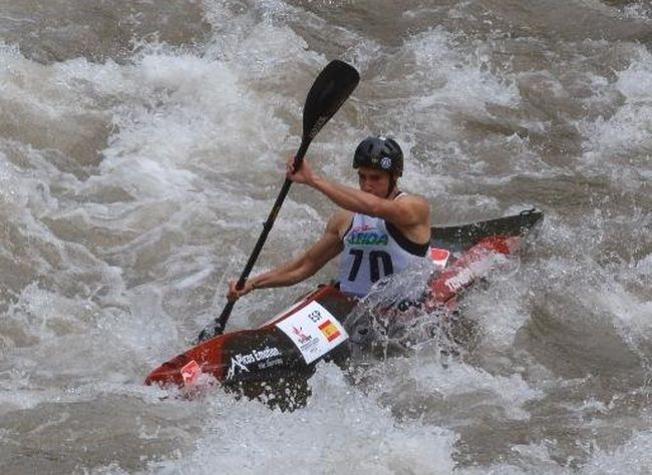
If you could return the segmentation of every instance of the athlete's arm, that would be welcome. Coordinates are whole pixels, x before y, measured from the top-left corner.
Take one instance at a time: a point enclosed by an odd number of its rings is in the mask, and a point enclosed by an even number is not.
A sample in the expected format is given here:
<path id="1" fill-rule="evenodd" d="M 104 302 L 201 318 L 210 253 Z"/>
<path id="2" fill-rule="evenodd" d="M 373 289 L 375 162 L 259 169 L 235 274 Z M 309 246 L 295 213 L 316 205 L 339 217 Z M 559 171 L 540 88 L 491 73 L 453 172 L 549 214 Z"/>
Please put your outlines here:
<path id="1" fill-rule="evenodd" d="M 324 234 L 317 242 L 301 255 L 288 263 L 272 270 L 261 274 L 247 280 L 243 289 L 236 290 L 236 281 L 229 282 L 229 290 L 227 296 L 228 300 L 235 300 L 255 289 L 288 286 L 298 283 L 313 275 L 329 261 L 341 252 L 343 247 L 339 234 L 339 230 L 346 218 L 342 213 L 338 213 L 329 220 Z"/>
<path id="2" fill-rule="evenodd" d="M 295 182 L 307 184 L 321 192 L 337 205 L 345 209 L 353 212 L 381 218 L 401 227 L 409 227 L 428 222 L 430 211 L 428 202 L 421 197 L 410 195 L 398 200 L 381 198 L 367 192 L 329 181 L 317 175 L 311 168 L 307 160 L 304 160 L 299 170 L 294 172 L 288 171 L 288 178 Z"/>

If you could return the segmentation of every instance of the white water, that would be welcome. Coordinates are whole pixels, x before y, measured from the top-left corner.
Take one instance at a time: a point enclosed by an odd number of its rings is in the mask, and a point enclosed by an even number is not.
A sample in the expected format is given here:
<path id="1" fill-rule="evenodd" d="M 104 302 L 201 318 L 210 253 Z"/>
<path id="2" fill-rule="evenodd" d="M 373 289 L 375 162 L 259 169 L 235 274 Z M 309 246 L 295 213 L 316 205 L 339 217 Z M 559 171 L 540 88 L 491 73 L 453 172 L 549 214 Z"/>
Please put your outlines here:
<path id="1" fill-rule="evenodd" d="M 183 2 L 183 12 L 163 2 L 153 17 L 150 3 L 98 2 L 95 9 L 64 0 L 74 28 L 56 16 L 41 17 L 38 2 L 7 2 L 11 15 L 0 15 L 0 221 L 0 462 L 1 473 L 262 473 L 646 473 L 650 468 L 649 370 L 652 335 L 652 261 L 650 180 L 652 176 L 651 15 L 645 2 L 539 2 L 407 2 L 400 9 L 392 2 Z M 191 402 L 141 384 L 149 370 L 180 351 L 223 308 L 226 280 L 236 276 L 246 260 L 282 182 L 284 163 L 299 145 L 302 103 L 315 74 L 334 56 L 353 62 L 363 75 L 360 87 L 309 148 L 315 168 L 334 179 L 354 184 L 349 161 L 356 143 L 370 132 L 395 135 L 408 155 L 402 188 L 424 195 L 433 203 L 433 222 L 445 224 L 495 217 L 533 205 L 546 211 L 546 221 L 517 266 L 467 295 L 463 312 L 479 329 L 478 339 L 457 357 L 442 358 L 436 340 L 408 358 L 393 358 L 370 369 L 365 386 L 352 386 L 334 365 L 321 365 L 310 382 L 314 394 L 307 407 L 291 413 L 272 412 L 259 402 L 238 400 L 216 389 Z M 312 190 L 294 186 L 256 268 L 279 264 L 317 239 L 334 207 Z M 234 328 L 255 326 L 314 284 L 335 275 L 331 264 L 310 281 L 291 289 L 263 291 L 238 303 L 229 324 Z M 132 30 L 85 35 L 108 13 L 128 21 Z"/>

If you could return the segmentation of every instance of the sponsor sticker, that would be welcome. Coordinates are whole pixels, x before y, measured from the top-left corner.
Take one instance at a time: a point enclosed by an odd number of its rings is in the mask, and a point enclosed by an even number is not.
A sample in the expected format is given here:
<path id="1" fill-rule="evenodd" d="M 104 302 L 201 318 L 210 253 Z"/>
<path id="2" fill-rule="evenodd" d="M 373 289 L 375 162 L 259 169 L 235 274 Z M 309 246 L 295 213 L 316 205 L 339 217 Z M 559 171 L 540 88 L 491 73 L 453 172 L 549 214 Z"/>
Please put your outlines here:
<path id="1" fill-rule="evenodd" d="M 285 333 L 298 348 L 307 364 L 311 363 L 329 352 L 340 344 L 348 339 L 348 335 L 337 319 L 327 310 L 317 302 L 313 301 L 295 313 L 277 323 L 276 327 Z"/>
<path id="2" fill-rule="evenodd" d="M 438 267 L 445 268 L 451 252 L 445 249 L 433 248 L 431 250 L 431 259 Z"/>
<path id="3" fill-rule="evenodd" d="M 231 357 L 231 364 L 229 370 L 226 374 L 226 379 L 231 379 L 236 375 L 242 373 L 250 373 L 252 365 L 257 369 L 263 369 L 278 365 L 283 363 L 279 349 L 274 346 L 267 346 L 261 350 L 253 350 L 249 353 L 239 353 Z"/>
<path id="4" fill-rule="evenodd" d="M 201 373 L 201 369 L 199 365 L 194 359 L 189 362 L 181 368 L 181 374 L 183 381 L 185 385 L 191 385 L 195 383 Z"/>
<path id="5" fill-rule="evenodd" d="M 251 351 L 250 353 L 239 353 L 232 356 L 230 366 L 226 376 L 227 381 L 231 379 L 238 374 L 245 372 L 251 372 L 252 366 L 258 369 L 263 369 L 282 364 L 281 352 L 275 347 L 266 346 L 265 348 Z"/>
<path id="6" fill-rule="evenodd" d="M 445 282 L 445 284 L 451 292 L 455 292 L 461 288 L 469 285 L 474 279 L 474 275 L 472 271 L 466 268 L 462 268 L 455 274 L 448 278 Z"/>

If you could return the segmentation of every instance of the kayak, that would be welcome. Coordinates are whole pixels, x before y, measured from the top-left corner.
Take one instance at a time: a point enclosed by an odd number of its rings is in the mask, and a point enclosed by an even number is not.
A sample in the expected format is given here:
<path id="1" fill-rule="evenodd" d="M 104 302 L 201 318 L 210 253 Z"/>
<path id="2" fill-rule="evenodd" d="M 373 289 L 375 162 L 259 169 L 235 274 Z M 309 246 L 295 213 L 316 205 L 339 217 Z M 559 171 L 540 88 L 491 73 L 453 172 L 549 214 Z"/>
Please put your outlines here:
<path id="1" fill-rule="evenodd" d="M 360 302 L 341 293 L 336 282 L 319 287 L 301 298 L 257 328 L 226 333 L 200 343 L 158 367 L 147 376 L 145 384 L 180 388 L 187 391 L 197 387 L 218 384 L 227 390 L 234 390 L 249 397 L 256 397 L 274 385 L 305 381 L 312 375 L 318 362 L 325 361 L 345 362 L 351 355 L 351 346 L 356 343 L 347 320 Z M 541 211 L 530 209 L 515 215 L 458 226 L 433 227 L 431 237 L 431 258 L 437 271 L 423 285 L 423 295 L 416 304 L 428 312 L 438 309 L 453 309 L 462 293 L 480 279 L 486 279 L 495 268 L 508 257 L 518 252 L 524 238 L 544 217 Z"/>

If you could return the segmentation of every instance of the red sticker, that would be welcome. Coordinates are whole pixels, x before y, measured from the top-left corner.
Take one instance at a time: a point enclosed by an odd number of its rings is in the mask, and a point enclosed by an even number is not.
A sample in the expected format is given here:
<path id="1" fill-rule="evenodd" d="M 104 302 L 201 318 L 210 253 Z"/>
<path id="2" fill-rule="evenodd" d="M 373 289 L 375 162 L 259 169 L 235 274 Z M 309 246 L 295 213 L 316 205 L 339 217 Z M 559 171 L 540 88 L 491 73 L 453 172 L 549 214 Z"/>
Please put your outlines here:
<path id="1" fill-rule="evenodd" d="M 195 360 L 191 360 L 191 361 L 181 368 L 181 374 L 185 385 L 190 385 L 195 383 L 201 373 L 201 369 L 199 365 Z"/>
<path id="2" fill-rule="evenodd" d="M 440 267 L 445 267 L 447 262 L 450 255 L 449 251 L 445 249 L 431 248 L 431 258 L 435 264 L 442 266 Z"/>

